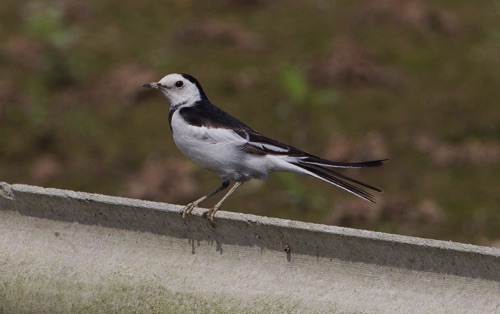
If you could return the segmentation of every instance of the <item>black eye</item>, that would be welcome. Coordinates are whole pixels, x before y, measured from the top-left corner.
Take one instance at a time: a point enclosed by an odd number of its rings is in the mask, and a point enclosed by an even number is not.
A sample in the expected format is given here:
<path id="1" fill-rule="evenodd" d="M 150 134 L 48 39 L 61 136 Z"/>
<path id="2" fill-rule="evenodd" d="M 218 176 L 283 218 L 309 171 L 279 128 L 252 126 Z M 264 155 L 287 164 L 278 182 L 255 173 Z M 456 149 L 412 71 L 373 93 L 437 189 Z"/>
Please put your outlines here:
<path id="1" fill-rule="evenodd" d="M 183 82 L 181 81 L 177 81 L 175 84 L 175 86 L 179 88 L 183 86 Z"/>

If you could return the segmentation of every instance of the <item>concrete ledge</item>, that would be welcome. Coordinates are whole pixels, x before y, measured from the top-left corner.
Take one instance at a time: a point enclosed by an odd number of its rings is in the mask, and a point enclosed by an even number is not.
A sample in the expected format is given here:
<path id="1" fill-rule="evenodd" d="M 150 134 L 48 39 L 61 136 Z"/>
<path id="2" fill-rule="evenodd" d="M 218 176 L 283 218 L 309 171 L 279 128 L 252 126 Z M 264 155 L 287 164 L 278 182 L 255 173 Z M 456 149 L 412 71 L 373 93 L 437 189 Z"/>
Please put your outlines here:
<path id="1" fill-rule="evenodd" d="M 211 227 L 199 210 L 184 223 L 180 216 L 181 206 L 93 194 L 23 185 L 0 183 L 0 312 L 168 312 L 289 312 L 306 311 L 322 313 L 341 312 L 413 312 L 494 313 L 500 311 L 500 250 L 492 248 L 321 225 L 226 212 L 218 212 L 216 228 Z"/>

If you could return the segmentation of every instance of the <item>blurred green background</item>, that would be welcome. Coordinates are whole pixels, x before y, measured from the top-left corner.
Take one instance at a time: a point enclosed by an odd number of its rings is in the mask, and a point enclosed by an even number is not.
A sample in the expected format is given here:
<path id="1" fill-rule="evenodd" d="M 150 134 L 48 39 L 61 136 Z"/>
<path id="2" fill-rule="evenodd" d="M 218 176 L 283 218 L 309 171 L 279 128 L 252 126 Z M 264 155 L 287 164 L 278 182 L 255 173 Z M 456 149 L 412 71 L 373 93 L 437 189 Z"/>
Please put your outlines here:
<path id="1" fill-rule="evenodd" d="M 220 183 L 218 176 L 197 167 L 179 153 L 173 143 L 167 121 L 168 102 L 161 94 L 140 86 L 174 72 L 190 73 L 199 79 L 211 101 L 264 134 L 326 158 L 351 161 L 378 158 L 391 158 L 383 168 L 349 171 L 351 175 L 384 189 L 375 206 L 316 179 L 292 174 L 274 174 L 265 182 L 249 181 L 225 204 L 224 209 L 277 217 L 500 247 L 500 3 L 496 1 L 430 1 L 406 0 L 338 1 L 295 1 L 230 0 L 208 1 L 76 1 L 23 1 L 3 0 L 0 11 L 0 181 L 37 185 L 184 204 L 212 190 Z M 203 205 L 213 205 L 217 198 Z"/>

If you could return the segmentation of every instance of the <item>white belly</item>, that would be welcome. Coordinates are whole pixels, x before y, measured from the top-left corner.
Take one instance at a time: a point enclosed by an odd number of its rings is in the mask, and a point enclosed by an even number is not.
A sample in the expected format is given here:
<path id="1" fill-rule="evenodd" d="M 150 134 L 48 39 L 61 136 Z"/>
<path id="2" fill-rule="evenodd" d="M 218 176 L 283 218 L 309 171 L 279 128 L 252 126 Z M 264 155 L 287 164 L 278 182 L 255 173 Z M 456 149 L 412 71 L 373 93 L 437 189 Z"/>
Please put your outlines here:
<path id="1" fill-rule="evenodd" d="M 231 130 L 190 126 L 175 112 L 172 118 L 172 128 L 174 141 L 181 152 L 197 164 L 216 173 L 223 178 L 239 181 L 243 181 L 253 178 L 264 179 L 273 168 L 268 162 L 266 156 L 256 155 L 250 155 L 238 149 L 248 141 Z"/>

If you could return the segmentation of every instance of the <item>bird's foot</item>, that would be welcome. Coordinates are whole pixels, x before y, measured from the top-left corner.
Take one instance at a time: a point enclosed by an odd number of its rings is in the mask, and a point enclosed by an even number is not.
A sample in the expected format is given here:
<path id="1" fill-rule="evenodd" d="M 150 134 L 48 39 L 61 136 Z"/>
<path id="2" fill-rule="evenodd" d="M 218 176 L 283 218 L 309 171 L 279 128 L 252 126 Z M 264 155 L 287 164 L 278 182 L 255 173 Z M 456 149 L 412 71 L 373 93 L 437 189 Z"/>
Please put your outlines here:
<path id="1" fill-rule="evenodd" d="M 215 215 L 218 210 L 219 210 L 219 206 L 216 205 L 206 213 L 206 215 L 208 219 L 210 224 L 215 228 Z"/>
<path id="2" fill-rule="evenodd" d="M 191 214 L 191 213 L 195 207 L 197 207 L 198 204 L 196 202 L 192 202 L 185 206 L 183 210 L 182 215 L 183 220 L 185 220 L 187 215 Z"/>

